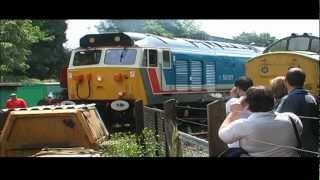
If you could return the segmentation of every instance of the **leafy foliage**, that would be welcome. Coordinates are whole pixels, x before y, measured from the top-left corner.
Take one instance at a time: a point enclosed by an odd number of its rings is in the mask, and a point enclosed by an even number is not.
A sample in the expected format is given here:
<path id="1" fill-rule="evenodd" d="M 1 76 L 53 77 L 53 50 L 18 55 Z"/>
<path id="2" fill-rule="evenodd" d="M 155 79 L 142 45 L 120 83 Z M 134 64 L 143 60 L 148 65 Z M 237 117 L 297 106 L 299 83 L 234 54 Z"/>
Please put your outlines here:
<path id="1" fill-rule="evenodd" d="M 1 80 L 2 82 L 4 75 L 6 81 L 24 81 L 29 78 L 45 79 L 52 78 L 57 78 L 62 67 L 68 60 L 68 51 L 64 49 L 63 44 L 66 40 L 65 32 L 67 27 L 66 22 L 63 20 L 0 20 L 0 76 L 2 76 Z"/>
<path id="2" fill-rule="evenodd" d="M 145 20 L 104 20 L 106 21 L 101 21 L 100 25 L 99 25 L 96 27 L 99 33 L 100 32 L 120 32 L 129 31 L 127 30 L 134 32 L 144 32 Z"/>
<path id="3" fill-rule="evenodd" d="M 203 31 L 201 31 L 199 27 L 194 21 L 190 20 L 104 20 L 96 27 L 98 32 L 102 33 L 109 32 L 131 32 L 150 33 L 164 36 L 173 37 L 195 38 L 196 39 L 208 39 L 211 37 Z"/>
<path id="4" fill-rule="evenodd" d="M 4 75 L 14 71 L 25 71 L 30 67 L 27 63 L 27 56 L 31 54 L 30 47 L 31 45 L 40 41 L 50 39 L 47 33 L 40 30 L 38 26 L 33 25 L 31 20 L 0 20 L 0 74 Z"/>
<path id="5" fill-rule="evenodd" d="M 156 137 L 153 131 L 149 129 L 144 129 L 142 135 L 139 135 L 127 133 L 116 133 L 112 135 L 110 139 L 106 140 L 106 142 L 101 146 L 101 150 L 105 156 L 110 156 L 115 157 L 113 156 L 122 157 L 149 157 L 164 156 L 164 150 L 162 146 L 157 142 Z"/>
<path id="6" fill-rule="evenodd" d="M 50 41 L 46 40 L 41 41 L 32 45 L 31 50 L 32 53 L 28 59 L 27 63 L 31 66 L 27 71 L 28 77 L 35 78 L 43 79 L 52 78 L 57 78 L 64 64 L 66 64 L 68 60 L 66 51 L 63 46 L 63 43 L 66 42 L 66 37 L 65 32 L 67 28 L 67 23 L 63 20 L 33 20 L 32 24 L 39 27 L 42 31 L 47 33 L 51 37 L 52 37 Z"/>
<path id="7" fill-rule="evenodd" d="M 171 27 L 169 26 L 168 26 L 165 28 L 162 23 L 157 21 L 158 20 L 149 20 L 145 22 L 144 32 L 148 33 L 152 33 L 152 34 L 165 36 L 170 37 L 174 36 L 174 31 L 169 30 L 167 29 Z"/>
<path id="8" fill-rule="evenodd" d="M 277 39 L 273 36 L 272 36 L 268 33 L 262 33 L 258 34 L 254 33 L 248 33 L 244 32 L 237 36 L 233 37 L 234 40 L 241 42 L 245 44 L 255 43 L 256 45 L 265 46 L 266 46 L 276 41 Z"/>

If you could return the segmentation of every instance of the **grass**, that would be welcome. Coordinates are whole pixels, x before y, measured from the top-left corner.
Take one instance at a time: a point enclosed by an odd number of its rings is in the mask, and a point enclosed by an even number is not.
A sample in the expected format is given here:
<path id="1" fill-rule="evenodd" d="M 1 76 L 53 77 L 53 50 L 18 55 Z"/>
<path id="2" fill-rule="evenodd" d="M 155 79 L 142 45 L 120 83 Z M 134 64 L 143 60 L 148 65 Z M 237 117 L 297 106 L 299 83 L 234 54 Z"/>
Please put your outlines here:
<path id="1" fill-rule="evenodd" d="M 157 142 L 155 133 L 151 130 L 146 128 L 141 135 L 134 134 L 130 133 L 116 133 L 112 134 L 110 138 L 108 139 L 101 145 L 100 150 L 103 154 L 103 156 L 110 157 L 155 157 L 164 156 L 165 152 L 163 146 L 158 142 Z"/>

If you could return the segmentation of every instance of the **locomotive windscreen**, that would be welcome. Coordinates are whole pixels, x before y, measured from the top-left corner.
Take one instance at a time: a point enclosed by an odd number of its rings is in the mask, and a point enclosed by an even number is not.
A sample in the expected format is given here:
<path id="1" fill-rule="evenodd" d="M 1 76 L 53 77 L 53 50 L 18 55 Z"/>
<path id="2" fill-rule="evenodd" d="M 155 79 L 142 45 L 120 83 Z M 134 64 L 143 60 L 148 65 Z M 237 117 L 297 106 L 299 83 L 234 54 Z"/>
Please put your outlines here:
<path id="1" fill-rule="evenodd" d="M 137 50 L 133 49 L 111 49 L 107 51 L 106 50 L 105 60 L 105 64 L 118 65 L 131 65 L 135 63 L 136 58 Z"/>
<path id="2" fill-rule="evenodd" d="M 272 44 L 267 47 L 263 53 L 279 51 L 308 51 L 316 53 L 320 54 L 319 53 L 319 37 L 311 36 L 305 34 L 303 35 L 293 35 L 279 40 Z"/>
<path id="3" fill-rule="evenodd" d="M 99 63 L 101 56 L 101 50 L 89 50 L 85 51 L 79 51 L 75 53 L 73 63 L 74 66 L 90 65 L 97 64 Z"/>
<path id="4" fill-rule="evenodd" d="M 127 47 L 132 46 L 134 45 L 134 41 L 130 37 L 123 33 L 106 33 L 104 34 L 90 34 L 85 36 L 80 39 L 80 47 L 85 48 L 91 47 L 108 46 L 123 46 Z"/>

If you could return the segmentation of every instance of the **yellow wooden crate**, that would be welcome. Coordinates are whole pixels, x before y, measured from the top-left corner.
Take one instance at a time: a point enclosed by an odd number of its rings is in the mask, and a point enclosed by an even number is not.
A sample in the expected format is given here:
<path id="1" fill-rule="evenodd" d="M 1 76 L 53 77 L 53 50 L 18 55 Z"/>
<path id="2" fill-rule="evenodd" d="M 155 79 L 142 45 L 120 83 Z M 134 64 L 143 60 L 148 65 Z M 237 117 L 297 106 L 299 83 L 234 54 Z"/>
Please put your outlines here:
<path id="1" fill-rule="evenodd" d="M 81 147 L 91 149 L 97 149 L 98 145 L 104 140 L 108 133 L 100 117 L 95 108 L 75 108 L 71 106 L 67 108 L 60 108 L 52 107 L 36 109 L 29 108 L 25 110 L 21 110 L 13 111 L 10 113 L 0 136 L 1 152 L 0 151 L 1 156 L 29 156 L 38 152 L 45 148 L 60 148 Z"/>

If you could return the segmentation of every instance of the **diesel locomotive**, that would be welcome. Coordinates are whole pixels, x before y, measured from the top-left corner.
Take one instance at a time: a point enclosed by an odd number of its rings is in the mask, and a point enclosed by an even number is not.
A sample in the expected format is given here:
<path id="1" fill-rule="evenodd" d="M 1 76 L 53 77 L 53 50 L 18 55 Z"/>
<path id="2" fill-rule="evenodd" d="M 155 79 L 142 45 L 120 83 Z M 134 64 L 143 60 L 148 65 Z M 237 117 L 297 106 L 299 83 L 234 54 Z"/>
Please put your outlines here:
<path id="1" fill-rule="evenodd" d="M 144 105 L 151 105 L 155 106 L 160 105 L 166 100 L 174 98 L 181 104 L 188 103 L 205 102 L 210 94 L 219 92 L 228 91 L 232 87 L 235 80 L 240 76 L 245 75 L 245 65 L 248 60 L 262 53 L 261 48 L 242 44 L 213 41 L 208 41 L 180 38 L 164 37 L 151 34 L 147 34 L 127 32 L 121 33 L 91 34 L 83 36 L 80 40 L 80 47 L 72 51 L 70 62 L 65 74 L 64 84 L 67 88 L 69 100 L 81 103 L 96 103 L 100 113 L 104 116 L 109 118 L 103 119 L 111 126 L 115 121 L 122 122 L 131 122 L 134 115 L 132 109 L 136 100 L 142 100 Z"/>

